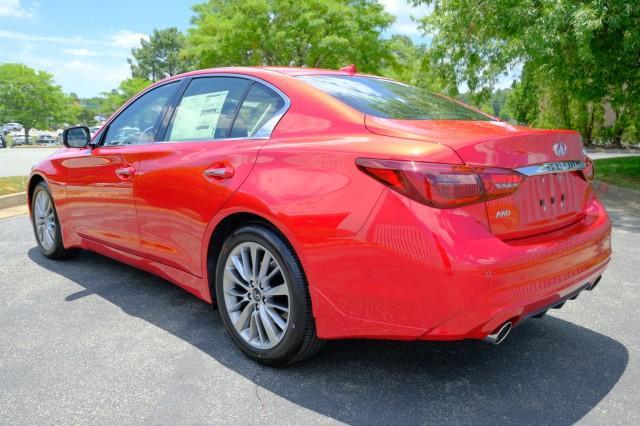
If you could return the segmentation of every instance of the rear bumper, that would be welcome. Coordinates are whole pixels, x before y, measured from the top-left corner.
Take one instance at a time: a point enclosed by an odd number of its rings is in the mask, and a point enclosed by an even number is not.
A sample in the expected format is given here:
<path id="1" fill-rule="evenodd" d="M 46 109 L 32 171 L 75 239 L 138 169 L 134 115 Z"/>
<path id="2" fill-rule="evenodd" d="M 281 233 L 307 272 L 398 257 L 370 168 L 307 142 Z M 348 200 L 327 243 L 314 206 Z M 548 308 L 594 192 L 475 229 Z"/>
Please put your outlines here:
<path id="1" fill-rule="evenodd" d="M 505 242 L 495 237 L 476 219 L 477 215 L 462 211 L 432 209 L 407 200 L 390 191 L 381 198 L 356 241 L 351 242 L 348 254 L 338 258 L 327 253 L 322 259 L 332 261 L 332 268 L 324 263 L 321 279 L 311 283 L 311 293 L 319 336 L 326 339 L 351 337 L 414 340 L 439 340 L 482 339 L 507 320 L 516 325 L 528 317 L 559 303 L 592 284 L 605 270 L 611 255 L 609 218 L 600 202 L 590 193 L 583 220 L 570 226 L 550 233 L 516 241 Z M 342 276 L 329 272 L 337 266 Z"/>

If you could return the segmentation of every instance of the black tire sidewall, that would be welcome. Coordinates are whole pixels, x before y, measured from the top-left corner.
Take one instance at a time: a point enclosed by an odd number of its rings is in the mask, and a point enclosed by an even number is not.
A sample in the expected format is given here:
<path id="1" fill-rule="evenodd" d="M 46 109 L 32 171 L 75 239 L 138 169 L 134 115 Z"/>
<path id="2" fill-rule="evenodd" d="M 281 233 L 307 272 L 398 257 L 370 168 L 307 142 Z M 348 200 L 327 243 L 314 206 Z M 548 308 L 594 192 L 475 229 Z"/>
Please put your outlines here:
<path id="1" fill-rule="evenodd" d="M 234 232 L 224 243 L 219 256 L 216 271 L 216 299 L 222 320 L 233 340 L 248 356 L 262 362 L 280 364 L 293 357 L 298 351 L 304 339 L 306 323 L 309 319 L 311 306 L 308 306 L 307 287 L 306 281 L 299 262 L 290 248 L 277 234 L 265 227 L 258 225 L 247 225 Z M 232 250 L 238 245 L 245 242 L 254 242 L 262 245 L 269 250 L 276 259 L 280 266 L 286 279 L 289 291 L 289 304 L 290 314 L 288 327 L 282 340 L 274 348 L 263 350 L 255 348 L 248 344 L 237 332 L 230 319 L 226 308 L 223 290 L 223 275 L 226 262 Z"/>

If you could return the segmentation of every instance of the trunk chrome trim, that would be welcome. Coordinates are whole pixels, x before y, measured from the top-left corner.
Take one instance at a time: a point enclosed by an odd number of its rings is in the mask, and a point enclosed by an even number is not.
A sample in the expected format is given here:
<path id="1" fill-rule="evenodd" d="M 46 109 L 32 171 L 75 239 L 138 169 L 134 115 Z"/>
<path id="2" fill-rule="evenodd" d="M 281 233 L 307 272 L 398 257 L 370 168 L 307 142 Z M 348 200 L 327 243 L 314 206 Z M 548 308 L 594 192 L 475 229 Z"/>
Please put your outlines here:
<path id="1" fill-rule="evenodd" d="M 587 165 L 584 161 L 575 161 L 571 160 L 569 161 L 551 162 L 517 168 L 516 171 L 527 176 L 531 176 L 563 172 L 583 170 Z"/>

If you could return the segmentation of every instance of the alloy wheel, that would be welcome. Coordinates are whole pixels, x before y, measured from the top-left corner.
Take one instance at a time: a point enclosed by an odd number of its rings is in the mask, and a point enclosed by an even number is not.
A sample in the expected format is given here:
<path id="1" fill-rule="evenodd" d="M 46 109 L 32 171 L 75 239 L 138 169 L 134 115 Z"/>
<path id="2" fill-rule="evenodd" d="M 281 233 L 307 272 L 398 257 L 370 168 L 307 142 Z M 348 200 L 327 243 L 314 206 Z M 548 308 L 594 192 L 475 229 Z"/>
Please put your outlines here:
<path id="1" fill-rule="evenodd" d="M 275 257 L 267 248 L 260 244 L 253 242 L 246 242 L 238 245 L 232 250 L 226 261 L 223 279 L 224 305 L 229 318 L 238 334 L 252 347 L 263 350 L 273 348 L 283 339 L 289 324 L 290 306 L 289 287 L 282 269 Z"/>
<path id="2" fill-rule="evenodd" d="M 34 207 L 34 218 L 37 237 L 40 243 L 45 250 L 52 250 L 55 245 L 56 230 L 57 224 L 53 204 L 49 195 L 46 191 L 39 191 L 36 196 Z"/>

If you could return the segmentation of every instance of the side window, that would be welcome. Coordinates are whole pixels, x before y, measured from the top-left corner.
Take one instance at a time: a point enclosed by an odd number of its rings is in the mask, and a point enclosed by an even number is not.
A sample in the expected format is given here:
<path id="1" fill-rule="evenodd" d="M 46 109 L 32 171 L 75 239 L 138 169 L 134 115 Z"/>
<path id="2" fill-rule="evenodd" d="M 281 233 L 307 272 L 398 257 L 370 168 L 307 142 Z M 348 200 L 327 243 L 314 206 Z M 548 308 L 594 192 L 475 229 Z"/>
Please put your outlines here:
<path id="1" fill-rule="evenodd" d="M 231 132 L 229 137 L 236 138 L 242 138 L 258 136 L 258 132 L 279 111 L 284 107 L 285 103 L 282 97 L 272 90 L 264 85 L 256 82 L 249 91 L 239 111 Z M 270 132 L 273 129 L 266 129 Z"/>
<path id="2" fill-rule="evenodd" d="M 103 144 L 105 146 L 134 145 L 144 144 L 153 142 L 160 125 L 164 111 L 178 87 L 178 82 L 174 82 L 154 89 L 143 95 L 130 105 L 117 117 L 111 122 L 107 131 Z"/>
<path id="3" fill-rule="evenodd" d="M 245 93 L 251 81 L 242 78 L 224 77 L 205 77 L 192 80 L 179 103 L 167 131 L 165 141 L 197 141 L 219 139 L 228 137 L 229 131 L 241 100 Z"/>

